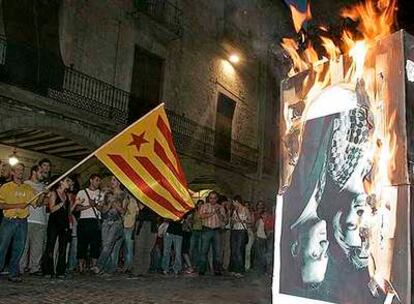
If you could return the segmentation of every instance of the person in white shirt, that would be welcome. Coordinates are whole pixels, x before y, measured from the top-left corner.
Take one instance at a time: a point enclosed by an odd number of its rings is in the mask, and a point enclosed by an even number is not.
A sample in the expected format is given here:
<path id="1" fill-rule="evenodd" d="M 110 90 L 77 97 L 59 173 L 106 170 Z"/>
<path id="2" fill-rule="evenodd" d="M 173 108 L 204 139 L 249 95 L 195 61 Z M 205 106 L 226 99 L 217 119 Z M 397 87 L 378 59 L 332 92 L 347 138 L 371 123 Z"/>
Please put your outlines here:
<path id="1" fill-rule="evenodd" d="M 84 273 L 86 266 L 86 262 L 88 253 L 88 249 L 90 246 L 90 256 L 92 260 L 92 267 L 95 267 L 98 258 L 100 254 L 101 233 L 100 228 L 100 219 L 101 215 L 99 210 L 104 196 L 99 187 L 100 187 L 101 180 L 100 176 L 96 174 L 92 174 L 89 179 L 89 186 L 85 189 L 80 190 L 77 195 L 74 208 L 75 210 L 80 211 L 80 217 L 78 222 L 77 231 L 78 242 L 77 255 L 79 262 L 79 271 Z"/>
<path id="2" fill-rule="evenodd" d="M 28 227 L 28 231 L 25 248 L 20 263 L 20 271 L 28 270 L 31 275 L 41 275 L 42 273 L 40 269 L 40 263 L 45 246 L 48 217 L 46 210 L 46 205 L 44 204 L 35 207 L 30 205 L 29 208 Z M 31 174 L 30 179 L 24 182 L 26 184 L 32 187 L 37 194 L 44 190 L 45 186 L 40 180 L 42 177 L 42 171 L 39 165 L 34 165 L 31 169 Z"/>
<path id="3" fill-rule="evenodd" d="M 251 219 L 250 213 L 247 207 L 243 203 L 242 196 L 236 195 L 233 200 L 233 204 L 234 208 L 230 219 L 231 227 L 230 245 L 231 253 L 231 274 L 237 277 L 242 277 L 245 270 L 245 253 L 246 245 L 248 238 L 247 230 L 249 225 L 250 225 Z"/>

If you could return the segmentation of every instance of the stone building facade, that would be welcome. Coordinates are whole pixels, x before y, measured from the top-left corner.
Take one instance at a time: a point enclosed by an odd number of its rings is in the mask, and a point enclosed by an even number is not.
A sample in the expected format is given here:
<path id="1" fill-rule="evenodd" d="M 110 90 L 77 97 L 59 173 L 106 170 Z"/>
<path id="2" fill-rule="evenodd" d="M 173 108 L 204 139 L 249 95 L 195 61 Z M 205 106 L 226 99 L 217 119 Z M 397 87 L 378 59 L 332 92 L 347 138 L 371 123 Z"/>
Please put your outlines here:
<path id="1" fill-rule="evenodd" d="M 277 126 L 279 83 L 282 72 L 276 59 L 280 51 L 277 44 L 290 27 L 288 10 L 281 1 L 261 0 L 77 0 L 49 1 L 21 0 L 19 7 L 3 0 L 0 33 L 4 37 L 0 46 L 0 142 L 16 148 L 22 154 L 32 151 L 56 156 L 70 167 L 152 107 L 161 102 L 166 104 L 176 144 L 190 187 L 194 190 L 216 189 L 230 196 L 240 194 L 248 200 L 264 199 L 270 203 L 275 200 L 277 185 Z M 229 62 L 230 55 L 238 55 L 239 63 Z"/>

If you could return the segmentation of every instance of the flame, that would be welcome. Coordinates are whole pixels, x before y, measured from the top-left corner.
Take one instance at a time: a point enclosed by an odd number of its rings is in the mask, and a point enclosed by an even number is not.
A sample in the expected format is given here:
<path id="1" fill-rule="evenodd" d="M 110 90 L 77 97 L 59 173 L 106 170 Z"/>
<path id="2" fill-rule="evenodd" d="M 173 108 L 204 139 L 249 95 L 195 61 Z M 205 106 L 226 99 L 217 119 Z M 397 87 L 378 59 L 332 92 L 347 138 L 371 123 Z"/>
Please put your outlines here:
<path id="1" fill-rule="evenodd" d="M 358 29 L 363 36 L 365 41 L 371 43 L 376 40 L 383 38 L 392 32 L 396 16 L 396 0 L 372 0 L 357 4 L 349 8 L 342 9 L 341 16 L 344 18 L 349 18 L 354 21 L 359 22 Z"/>
<path id="2" fill-rule="evenodd" d="M 290 8 L 295 29 L 297 33 L 301 30 L 302 27 L 304 22 L 307 21 L 311 20 L 312 16 L 311 13 L 310 4 L 308 4 L 307 7 L 307 9 L 305 13 L 300 12 L 294 5 L 290 5 Z"/>
<path id="3" fill-rule="evenodd" d="M 300 41 L 284 37 L 282 45 L 293 62 L 289 77 L 310 68 L 314 71 L 304 78 L 303 85 L 306 91 L 300 97 L 305 105 L 303 113 L 307 113 L 309 105 L 331 82 L 333 73 L 337 77 L 338 73 L 332 59 L 339 58 L 343 53 L 351 59 L 351 64 L 343 76 L 342 82 L 354 87 L 361 99 L 361 82 L 364 90 L 363 101 L 372 114 L 372 126 L 368 153 L 373 164 L 370 174 L 369 181 L 364 181 L 365 192 L 370 195 L 375 195 L 379 201 L 385 202 L 378 208 L 388 216 L 386 212 L 392 213 L 397 201 L 395 191 L 392 187 L 392 175 L 397 169 L 396 156 L 398 147 L 396 129 L 397 117 L 395 112 L 389 112 L 387 107 L 388 97 L 386 93 L 386 79 L 378 80 L 375 69 L 368 66 L 374 55 L 370 51 L 379 39 L 383 38 L 392 33 L 394 29 L 397 7 L 396 0 L 365 0 L 367 1 L 343 9 L 340 14 L 342 18 L 349 18 L 357 23 L 357 32 L 346 29 L 341 32 L 340 45 L 328 37 L 328 29 L 322 26 L 318 28 L 323 34 L 319 37 L 321 46 L 326 54 L 318 54 L 303 29 L 304 23 L 312 19 L 310 5 L 305 13 L 298 11 L 294 6 L 290 6 L 295 30 L 299 35 Z M 390 280 L 393 245 L 391 240 L 392 228 L 384 232 L 378 226 L 376 233 L 380 233 L 387 240 L 381 246 L 373 244 L 371 254 L 375 267 L 369 267 L 370 278 L 375 278 L 383 290 L 387 289 L 385 282 Z M 325 56 L 332 61 L 327 63 L 329 73 L 318 63 Z M 392 113 L 386 116 L 386 112 Z"/>
<path id="4" fill-rule="evenodd" d="M 322 41 L 322 45 L 324 48 L 329 58 L 333 59 L 334 58 L 338 57 L 340 54 L 341 53 L 339 47 L 336 46 L 334 42 L 330 38 L 322 36 L 320 36 L 320 38 Z"/>
<path id="5" fill-rule="evenodd" d="M 355 68 L 354 77 L 354 81 L 361 78 L 363 74 L 364 70 L 365 59 L 367 54 L 368 48 L 365 42 L 366 41 L 357 41 L 353 47 L 351 48 L 349 52 L 349 56 L 353 59 L 353 64 Z"/>
<path id="6" fill-rule="evenodd" d="M 376 41 L 390 34 L 393 30 L 397 8 L 396 4 L 396 0 L 367 0 L 367 1 L 341 10 L 341 17 L 345 18 L 349 18 L 358 23 L 357 29 L 364 39 L 358 39 L 348 30 L 344 30 L 342 34 L 342 44 L 339 48 L 332 39 L 320 35 L 321 45 L 324 49 L 328 58 L 332 59 L 338 57 L 341 53 L 341 48 L 344 54 L 350 54 L 354 59 L 354 72 L 358 75 L 352 75 L 354 82 L 362 76 L 364 58 L 368 50 Z M 305 47 L 300 46 L 298 41 L 288 38 L 283 38 L 282 45 L 292 60 L 293 64 L 289 76 L 306 70 L 314 66 L 321 56 L 316 52 L 311 42 L 305 42 Z M 293 5 L 289 5 L 295 30 L 299 34 L 301 41 L 306 41 L 305 34 L 300 31 L 304 28 L 304 23 L 312 19 L 310 4 L 308 4 L 306 12 L 301 12 Z M 329 32 L 326 27 L 320 25 L 319 29 L 324 32 Z M 365 43 L 358 43 L 362 41 Z"/>

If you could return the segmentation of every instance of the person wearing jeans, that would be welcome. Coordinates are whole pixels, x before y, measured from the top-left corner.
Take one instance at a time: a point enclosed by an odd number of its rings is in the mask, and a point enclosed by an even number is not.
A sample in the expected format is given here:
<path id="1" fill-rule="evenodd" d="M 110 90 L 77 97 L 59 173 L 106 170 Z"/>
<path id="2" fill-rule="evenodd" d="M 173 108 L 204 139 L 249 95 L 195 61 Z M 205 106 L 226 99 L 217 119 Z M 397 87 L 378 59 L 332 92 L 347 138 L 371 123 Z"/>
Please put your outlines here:
<path id="1" fill-rule="evenodd" d="M 224 208 L 218 204 L 218 193 L 212 190 L 207 197 L 207 201 L 205 204 L 201 205 L 199 214 L 203 224 L 202 241 L 202 251 L 200 257 L 199 275 L 204 275 L 207 268 L 208 254 L 211 245 L 213 252 L 213 268 L 215 275 L 221 275 L 220 240 L 220 230 L 222 225 L 226 220 L 226 216 Z"/>
<path id="2" fill-rule="evenodd" d="M 202 200 L 198 200 L 196 204 L 196 208 L 192 211 L 190 211 L 191 223 L 192 227 L 191 228 L 192 232 L 190 244 L 190 255 L 192 259 L 192 263 L 195 267 L 198 271 L 199 270 L 200 262 L 200 257 L 202 248 L 201 247 L 202 227 L 202 223 L 200 218 L 199 217 L 199 210 L 200 206 L 205 202 Z"/>
<path id="3" fill-rule="evenodd" d="M 157 226 L 156 222 L 157 216 L 150 208 L 140 205 L 140 211 L 138 216 L 137 233 L 135 237 L 134 247 L 135 249 L 133 267 L 132 271 L 134 275 L 140 276 L 144 275 L 148 272 L 150 268 L 151 258 L 151 251 L 155 242 L 157 234 Z"/>
<path id="4" fill-rule="evenodd" d="M 46 212 L 46 206 L 42 205 L 35 208 L 29 205 L 28 230 L 24 252 L 20 261 L 20 269 L 23 273 L 24 269 L 28 269 L 32 275 L 41 275 L 40 267 L 41 267 L 40 263 L 45 248 L 46 240 L 48 216 Z M 40 166 L 36 165 L 31 168 L 31 175 L 30 179 L 24 182 L 26 184 L 32 187 L 35 192 L 40 194 L 44 189 L 44 184 L 40 180 L 42 177 L 42 173 Z"/>
<path id="5" fill-rule="evenodd" d="M 183 236 L 182 223 L 178 222 L 170 222 L 167 229 L 163 239 L 163 272 L 165 274 L 169 273 L 170 260 L 171 256 L 171 252 L 172 244 L 174 247 L 174 252 L 175 252 L 173 264 L 173 271 L 176 276 L 181 272 L 182 268 L 182 246 Z"/>
<path id="6" fill-rule="evenodd" d="M 133 262 L 134 248 L 134 238 L 135 224 L 138 211 L 138 205 L 136 200 L 131 195 L 127 193 L 124 201 L 124 205 L 125 213 L 123 219 L 123 237 L 120 243 L 118 241 L 114 250 L 112 258 L 113 262 L 117 264 L 119 258 L 119 254 L 122 244 L 124 249 L 124 267 L 122 271 L 126 273 L 131 273 L 132 269 Z"/>
<path id="7" fill-rule="evenodd" d="M 97 265 L 94 269 L 95 274 L 106 272 L 111 273 L 115 271 L 117 262 L 112 261 L 111 257 L 115 247 L 116 243 L 121 241 L 123 237 L 123 230 L 122 217 L 125 211 L 123 207 L 123 202 L 125 198 L 125 192 L 121 191 L 116 193 L 112 191 L 108 191 L 105 195 L 104 202 L 101 211 L 103 220 L 102 229 L 102 250 L 98 259 Z M 112 184 L 114 180 L 119 183 L 115 177 L 112 177 Z"/>
<path id="8" fill-rule="evenodd" d="M 233 210 L 230 222 L 231 222 L 231 234 L 230 238 L 231 256 L 231 272 L 237 277 L 242 277 L 245 270 L 245 252 L 248 234 L 247 233 L 247 228 L 250 223 L 250 214 L 247 208 L 243 205 L 241 196 L 235 195 L 233 202 L 234 210 Z"/>
<path id="9" fill-rule="evenodd" d="M 10 264 L 10 275 L 9 280 L 13 282 L 20 282 L 23 280 L 19 276 L 19 263 L 25 247 L 27 232 L 27 218 L 29 214 L 28 209 L 29 202 L 34 199 L 35 193 L 30 186 L 23 183 L 24 164 L 19 163 L 12 168 L 13 180 L 0 187 L 0 208 L 4 210 L 4 217 L 0 226 L 0 269 L 4 268 L 6 254 L 11 243 L 12 250 Z"/>

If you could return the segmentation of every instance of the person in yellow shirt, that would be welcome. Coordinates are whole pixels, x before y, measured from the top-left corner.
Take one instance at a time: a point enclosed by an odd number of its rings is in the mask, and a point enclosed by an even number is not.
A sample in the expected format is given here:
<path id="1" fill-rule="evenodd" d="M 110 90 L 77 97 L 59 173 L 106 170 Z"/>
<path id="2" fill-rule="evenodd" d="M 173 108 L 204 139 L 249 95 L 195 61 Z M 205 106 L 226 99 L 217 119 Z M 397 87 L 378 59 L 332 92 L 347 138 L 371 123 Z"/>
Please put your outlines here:
<path id="1" fill-rule="evenodd" d="M 29 214 L 28 207 L 30 203 L 35 204 L 40 200 L 32 201 L 36 195 L 33 188 L 23 182 L 24 165 L 20 163 L 12 167 L 12 181 L 5 184 L 0 187 L 0 209 L 3 209 L 4 217 L 0 226 L 0 269 L 4 268 L 5 258 L 7 250 L 11 242 L 12 252 L 10 263 L 10 275 L 9 280 L 13 282 L 22 282 L 21 277 L 19 277 L 19 262 L 24 250 L 27 233 L 27 218 Z"/>

